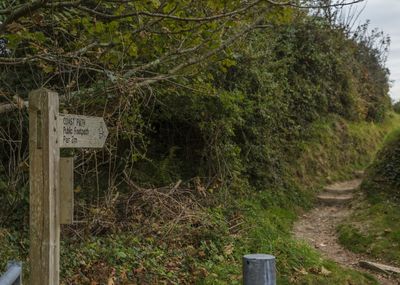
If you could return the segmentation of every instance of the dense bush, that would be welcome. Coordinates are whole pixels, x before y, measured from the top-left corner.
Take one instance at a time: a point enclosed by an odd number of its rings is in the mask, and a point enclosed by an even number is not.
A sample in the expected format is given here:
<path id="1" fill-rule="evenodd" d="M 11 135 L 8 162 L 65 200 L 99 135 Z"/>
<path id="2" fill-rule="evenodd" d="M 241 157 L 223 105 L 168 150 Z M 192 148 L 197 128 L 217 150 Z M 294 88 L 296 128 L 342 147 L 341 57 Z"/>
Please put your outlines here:
<path id="1" fill-rule="evenodd" d="M 210 65 L 207 71 L 208 78 L 201 79 L 209 94 L 194 94 L 185 90 L 178 90 L 164 94 L 158 98 L 150 118 L 151 125 L 156 127 L 153 135 L 149 135 L 149 149 L 148 156 L 154 161 L 161 157 L 156 171 L 163 171 L 167 161 L 173 168 L 174 177 L 164 183 L 195 176 L 208 177 L 216 176 L 226 182 L 238 179 L 260 190 L 271 184 L 281 185 L 286 180 L 284 167 L 300 153 L 295 143 L 304 139 L 310 124 L 331 114 L 336 114 L 348 120 L 365 120 L 380 121 L 391 104 L 387 95 L 388 86 L 386 69 L 371 54 L 360 52 L 364 47 L 353 39 L 349 39 L 340 31 L 313 19 L 303 18 L 299 22 L 277 25 L 273 31 L 268 29 L 254 33 L 245 44 L 238 46 L 231 57 L 225 60 L 219 65 Z M 370 77 L 380 76 L 387 79 L 380 82 L 366 83 L 365 76 Z M 158 173 L 154 177 L 167 177 Z"/>
<path id="2" fill-rule="evenodd" d="M 284 186 L 287 181 L 287 167 L 300 153 L 297 143 L 305 137 L 310 124 L 330 114 L 336 114 L 346 119 L 358 121 L 364 120 L 381 121 L 390 104 L 388 96 L 388 73 L 381 58 L 381 51 L 376 50 L 367 37 L 361 35 L 367 31 L 361 29 L 356 37 L 350 37 L 340 29 L 319 18 L 311 17 L 290 8 L 271 11 L 270 24 L 249 34 L 245 42 L 238 42 L 223 53 L 201 64 L 201 72 L 195 70 L 185 76 L 175 78 L 173 82 L 158 83 L 139 90 L 133 95 L 120 90 L 126 88 L 122 81 L 119 91 L 113 87 L 115 79 L 109 74 L 107 78 L 93 74 L 77 78 L 80 85 L 72 88 L 62 101 L 62 108 L 70 112 L 105 115 L 112 133 L 106 152 L 95 152 L 90 156 L 85 155 L 85 151 L 76 150 L 78 170 L 77 183 L 84 190 L 78 196 L 90 204 L 98 204 L 99 194 L 106 201 L 116 189 L 125 193 L 129 185 L 117 181 L 126 181 L 126 174 L 140 185 L 148 187 L 165 185 L 197 177 L 204 186 L 217 185 L 232 189 L 250 186 L 262 191 L 268 185 Z M 19 120 L 10 120 L 6 117 L 0 120 L 3 130 L 17 129 L 22 130 L 7 137 L 7 131 L 3 138 L 13 139 L 10 144 L 2 143 L 1 158 L 3 162 L 2 176 L 4 192 L 16 198 L 3 198 L 13 202 L 4 204 L 7 211 L 27 205 L 26 168 L 22 167 L 27 154 L 26 133 L 26 116 L 22 113 Z M 16 89 L 24 98 L 28 91 L 35 88 L 36 83 L 49 76 L 45 68 L 38 63 L 33 71 L 19 66 L 14 69 L 3 66 L 0 81 L 8 83 L 2 86 L 4 94 L 11 94 Z M 64 77 L 54 77 L 46 81 L 49 88 L 65 90 Z M 78 25 L 82 33 L 97 33 L 89 28 L 90 22 L 83 22 L 89 27 Z M 10 189 L 11 185 L 17 185 L 23 192 Z M 15 52 L 21 53 L 21 42 Z M 146 58 L 144 53 L 140 57 L 143 62 Z M 99 190 L 97 185 L 108 185 Z M 66 25 L 62 18 L 59 25 Z M 108 68 L 115 68 L 109 62 Z M 373 42 L 382 39 L 378 36 Z"/>
<path id="3" fill-rule="evenodd" d="M 392 201 L 400 202 L 400 131 L 398 130 L 390 135 L 381 151 L 377 155 L 375 160 L 368 170 L 367 177 L 362 186 L 372 200 L 382 200 L 389 199 Z"/>
<path id="4" fill-rule="evenodd" d="M 399 114 L 400 114 L 400 102 L 396 102 L 393 106 L 394 111 Z"/>

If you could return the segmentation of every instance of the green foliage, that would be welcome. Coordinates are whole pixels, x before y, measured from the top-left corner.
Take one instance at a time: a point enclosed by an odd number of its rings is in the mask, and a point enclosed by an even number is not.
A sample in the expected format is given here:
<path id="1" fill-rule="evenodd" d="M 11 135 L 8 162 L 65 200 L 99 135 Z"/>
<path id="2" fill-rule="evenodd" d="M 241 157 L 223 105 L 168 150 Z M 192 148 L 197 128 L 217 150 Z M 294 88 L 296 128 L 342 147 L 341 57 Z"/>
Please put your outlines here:
<path id="1" fill-rule="evenodd" d="M 393 130 L 400 121 L 400 117 L 390 113 L 387 120 L 380 125 L 376 125 L 365 122 L 355 123 L 349 123 L 336 116 L 331 116 L 312 124 L 304 134 L 306 140 L 299 143 L 298 146 L 301 150 L 301 156 L 292 164 L 296 165 L 294 175 L 298 176 L 302 181 L 306 180 L 310 175 L 319 176 L 324 176 L 333 181 L 336 181 L 345 178 L 352 178 L 346 176 L 346 173 L 351 173 L 352 168 L 363 169 L 368 166 L 371 162 L 376 150 L 382 145 L 382 139 L 388 131 Z M 341 166 L 342 172 L 336 169 L 339 164 Z M 339 157 L 337 153 L 343 153 Z"/>
<path id="2" fill-rule="evenodd" d="M 373 238 L 370 236 L 365 236 L 359 232 L 356 228 L 350 225 L 342 225 L 338 227 L 339 238 L 339 242 L 347 246 L 347 248 L 351 248 L 351 251 L 358 253 L 363 253 L 368 252 L 372 242 L 373 242 Z"/>
<path id="3" fill-rule="evenodd" d="M 128 169 L 132 179 L 141 185 L 161 186 L 196 177 L 221 180 L 228 187 L 236 184 L 249 185 L 260 192 L 267 185 L 285 186 L 291 162 L 301 154 L 301 141 L 305 139 L 310 126 L 334 114 L 344 119 L 381 121 L 389 107 L 387 94 L 388 84 L 387 71 L 376 49 L 365 42 L 368 38 L 350 38 L 339 29 L 296 9 L 266 4 L 252 8 L 234 19 L 226 18 L 213 21 L 185 21 L 166 18 L 152 23 L 153 18 L 145 14 L 154 11 L 168 13 L 172 11 L 174 17 L 203 17 L 244 5 L 242 1 L 230 0 L 222 3 L 177 1 L 149 1 L 141 3 L 102 3 L 97 9 L 113 16 L 109 18 L 91 14 L 90 10 L 60 8 L 53 11 L 45 8 L 35 11 L 31 25 L 24 16 L 6 31 L 14 57 L 27 57 L 45 54 L 51 56 L 52 60 L 44 59 L 40 56 L 27 66 L 17 64 L 13 70 L 7 65 L 1 65 L 2 92 L 11 97 L 14 92 L 26 99 L 28 91 L 44 85 L 65 95 L 61 108 L 69 112 L 105 116 L 110 129 L 109 152 L 88 156 L 77 150 L 81 167 L 77 182 L 84 190 L 85 203 L 93 203 L 99 192 L 102 197 L 115 190 L 116 181 L 126 180 L 122 173 Z M 216 50 L 233 35 L 252 22 L 255 11 L 264 7 L 266 26 L 248 33 L 233 44 L 174 75 L 167 72 L 211 50 Z M 14 141 L 24 141 L 18 146 L 4 146 L 0 153 L 2 161 L 13 161 L 9 156 L 10 150 L 22 155 L 8 172 L 15 172 L 20 162 L 26 159 L 28 143 L 22 132 Z M 5 117 L 0 123 L 4 129 L 26 128 L 26 117 L 10 123 Z M 17 189 L 26 189 L 27 175 L 20 175 Z M 146 11 L 142 16 L 114 18 L 133 11 Z M 19 208 L 24 202 L 21 194 L 16 198 L 15 207 Z M 170 75 L 161 83 L 152 77 Z M 118 190 L 124 192 L 128 187 L 121 185 Z M 104 187 L 96 189 L 99 180 Z"/>
<path id="4" fill-rule="evenodd" d="M 352 251 L 370 255 L 375 258 L 381 259 L 391 264 L 400 265 L 400 252 L 399 248 L 400 242 L 400 206 L 389 200 L 381 200 L 380 202 L 374 201 L 372 202 L 364 201 L 356 208 L 354 213 L 347 219 L 343 223 L 338 229 L 339 241 L 347 248 Z"/>
<path id="5" fill-rule="evenodd" d="M 210 65 L 208 74 L 186 82 L 196 86 L 200 82 L 207 88 L 208 94 L 188 92 L 174 88 L 167 90 L 156 102 L 151 111 L 151 124 L 155 133 L 150 135 L 148 156 L 157 170 L 164 168 L 159 156 L 166 157 L 171 149 L 179 149 L 175 153 L 177 160 L 190 163 L 181 164 L 180 170 L 175 168 L 180 164 L 174 163 L 174 172 L 182 173 L 175 178 L 187 178 L 195 176 L 220 176 L 224 181 L 241 180 L 258 189 L 270 184 L 284 185 L 290 154 L 296 158 L 300 151 L 295 142 L 306 138 L 311 125 L 329 115 L 334 114 L 350 120 L 383 120 L 383 115 L 387 107 L 387 81 L 374 85 L 376 95 L 369 94 L 368 87 L 364 86 L 364 77 L 358 70 L 362 68 L 369 72 L 376 72 L 368 69 L 368 57 L 361 61 L 357 43 L 348 39 L 339 31 L 324 25 L 319 25 L 310 19 L 300 22 L 280 25 L 273 30 L 266 30 L 254 33 L 249 39 L 246 46 L 239 44 L 228 60 L 221 61 L 221 66 Z M 162 181 L 170 183 L 174 181 Z"/>
<path id="6" fill-rule="evenodd" d="M 382 149 L 378 152 L 374 161 L 368 168 L 364 181 L 361 187 L 365 195 L 360 198 L 357 206 L 351 216 L 338 228 L 339 240 L 344 246 L 350 250 L 370 255 L 376 258 L 382 259 L 393 264 L 400 264 L 400 253 L 399 249 L 400 239 L 400 230 L 399 179 L 400 175 L 399 155 L 400 129 L 397 128 L 387 135 Z"/>
<path id="7" fill-rule="evenodd" d="M 239 284 L 241 256 L 249 252 L 270 252 L 278 256 L 279 281 L 283 284 L 339 284 L 349 280 L 355 284 L 375 284 L 368 277 L 341 268 L 320 258 L 314 251 L 290 238 L 290 229 L 298 209 L 310 207 L 313 193 L 326 178 L 346 175 L 351 168 L 365 166 L 387 126 L 365 121 L 382 122 L 389 107 L 387 71 L 377 50 L 360 39 L 350 38 L 341 30 L 294 8 L 272 5 L 263 1 L 245 12 L 211 21 L 178 20 L 166 16 L 200 18 L 243 7 L 248 1 L 229 0 L 223 1 L 103 1 L 96 6 L 90 1 L 82 1 L 82 7 L 38 9 L 16 20 L 5 32 L 13 58 L 27 58 L 11 68 L 0 60 L 1 93 L 9 100 L 15 93 L 26 100 L 29 90 L 44 86 L 64 94 L 60 109 L 73 113 L 104 116 L 110 129 L 110 138 L 104 151 L 76 150 L 77 213 L 80 219 L 90 221 L 87 225 L 79 224 L 83 238 L 76 238 L 70 228 L 64 228 L 62 258 L 64 280 L 77 284 L 98 280 L 104 283 L 114 274 L 119 282 L 199 284 Z M 0 217 L 8 217 L 16 208 L 21 212 L 0 222 L 22 228 L 27 219 L 28 183 L 25 162 L 27 155 L 27 117 L 20 114 L 17 120 L 7 116 L 0 119 L 0 127 L 12 136 L 1 142 L 0 157 L 0 183 L 2 207 Z M 17 251 L 19 238 L 5 241 L 11 250 L 4 254 L 4 258 L 26 258 L 26 250 Z M 228 45 L 229 41 L 259 17 L 263 16 L 260 27 L 238 37 Z M 332 272 L 328 277 L 321 274 L 322 266 Z M 124 15 L 137 11 L 143 12 L 133 17 Z M 146 16 L 150 13 L 166 13 L 162 16 Z M 109 13 L 109 17 L 101 17 L 98 13 Z"/>
<path id="8" fill-rule="evenodd" d="M 136 222 L 131 222 L 127 229 L 108 234 L 87 234 L 77 236 L 75 230 L 64 229 L 61 255 L 62 277 L 65 282 L 80 284 L 88 284 L 92 281 L 103 283 L 113 277 L 118 284 L 140 283 L 159 284 L 166 282 L 185 284 L 241 284 L 241 259 L 243 255 L 252 252 L 268 252 L 277 256 L 279 284 L 342 284 L 346 282 L 357 284 L 378 284 L 368 276 L 350 270 L 346 270 L 331 262 L 325 260 L 312 249 L 303 243 L 295 240 L 291 237 L 291 227 L 297 216 L 297 209 L 311 206 L 312 192 L 320 188 L 326 178 L 325 174 L 307 170 L 299 180 L 296 176 L 287 177 L 284 186 L 267 186 L 260 192 L 254 191 L 247 185 L 232 185 L 232 189 L 242 187 L 235 196 L 219 190 L 209 196 L 214 200 L 213 206 L 208 206 L 202 216 L 198 211 L 199 219 L 181 224 L 171 224 L 161 225 L 155 220 Z M 321 163 L 332 155 L 339 158 L 325 165 L 332 177 L 344 175 L 357 165 L 357 160 L 344 165 L 343 161 L 352 161 L 352 151 L 342 151 L 346 148 L 357 147 L 355 151 L 365 158 L 360 161 L 368 161 L 384 132 L 399 123 L 399 116 L 388 116 L 392 119 L 382 124 L 341 122 L 340 129 L 335 124 L 335 119 L 315 123 L 303 142 L 302 153 L 309 154 L 311 150 L 320 149 L 319 157 L 308 156 L 309 163 Z M 3 235 L 2 244 L 2 262 L 13 259 L 25 260 L 27 252 L 27 244 L 19 241 L 28 239 L 25 231 L 22 237 L 15 233 Z M 295 174 L 299 164 L 292 164 L 291 170 Z M 331 154 L 328 145 L 336 145 Z M 151 204 L 153 210 L 158 210 L 155 204 Z M 360 144 L 348 143 L 361 140 Z M 82 229 L 82 225 L 78 224 L 77 228 Z"/>
<path id="9" fill-rule="evenodd" d="M 28 252 L 29 244 L 26 231 L 21 232 L 19 231 L 10 230 L 0 227 L 0 244 L 2 245 L 0 248 L 0 272 L 3 272 L 7 265 L 8 261 L 20 261 L 25 260 Z"/>
<path id="10" fill-rule="evenodd" d="M 397 129 L 390 134 L 387 139 L 385 144 L 380 152 L 378 153 L 374 162 L 367 171 L 367 177 L 362 186 L 363 190 L 367 193 L 369 198 L 379 200 L 391 199 L 393 201 L 400 201 L 400 166 L 399 162 L 400 158 L 400 130 Z"/>
<path id="11" fill-rule="evenodd" d="M 292 238 L 290 234 L 292 223 L 296 217 L 295 210 L 287 205 L 294 205 L 292 201 L 287 201 L 287 197 L 277 196 L 278 192 L 263 192 L 255 195 L 250 199 L 237 202 L 246 214 L 244 218 L 247 225 L 254 225 L 247 229 L 248 233 L 242 238 L 236 240 L 233 244 L 233 259 L 225 259 L 224 262 L 215 262 L 211 263 L 207 270 L 214 273 L 209 275 L 203 280 L 199 280 L 197 284 L 241 284 L 241 269 L 240 264 L 242 256 L 250 252 L 267 252 L 277 256 L 278 276 L 278 284 L 342 284 L 347 280 L 351 280 L 357 284 L 377 284 L 374 280 L 368 277 L 350 270 L 345 270 L 333 263 L 325 260 L 307 245 Z M 327 270 L 329 274 L 324 274 L 322 270 Z M 226 250 L 227 246 L 221 249 L 221 251 Z"/>
<path id="12" fill-rule="evenodd" d="M 393 110 L 397 113 L 399 114 L 400 112 L 400 102 L 396 102 L 393 106 Z"/>

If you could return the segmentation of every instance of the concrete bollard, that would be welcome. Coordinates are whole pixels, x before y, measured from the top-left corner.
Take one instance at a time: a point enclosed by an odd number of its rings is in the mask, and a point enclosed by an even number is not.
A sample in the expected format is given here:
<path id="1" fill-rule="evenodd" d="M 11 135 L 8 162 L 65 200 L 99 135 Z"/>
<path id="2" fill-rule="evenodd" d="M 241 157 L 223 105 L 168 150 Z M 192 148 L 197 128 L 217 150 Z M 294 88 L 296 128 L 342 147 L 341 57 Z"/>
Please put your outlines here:
<path id="1" fill-rule="evenodd" d="M 243 285 L 276 285 L 276 266 L 275 257 L 271 255 L 263 254 L 251 254 L 243 256 Z"/>

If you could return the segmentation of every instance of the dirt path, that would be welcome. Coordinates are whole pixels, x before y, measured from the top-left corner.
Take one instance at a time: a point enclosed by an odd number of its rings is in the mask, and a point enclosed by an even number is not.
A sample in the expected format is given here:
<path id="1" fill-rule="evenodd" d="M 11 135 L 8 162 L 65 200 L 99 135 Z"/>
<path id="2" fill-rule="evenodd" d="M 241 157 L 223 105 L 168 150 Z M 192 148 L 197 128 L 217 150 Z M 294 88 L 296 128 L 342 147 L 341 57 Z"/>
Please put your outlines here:
<path id="1" fill-rule="evenodd" d="M 336 229 L 340 222 L 345 218 L 351 214 L 351 208 L 340 203 L 321 203 L 314 209 L 300 218 L 294 226 L 293 231 L 296 238 L 307 241 L 311 245 L 320 251 L 327 258 L 331 259 L 344 266 L 353 268 L 357 270 L 367 272 L 375 276 L 382 285 L 395 285 L 400 284 L 399 280 L 395 280 L 385 276 L 380 275 L 375 272 L 371 272 L 359 267 L 358 262 L 361 260 L 371 260 L 371 258 L 366 258 L 365 256 L 353 253 L 345 249 L 338 243 Z M 353 180 L 326 187 L 327 190 L 337 188 L 339 191 L 345 189 L 351 189 L 355 184 L 355 180 Z"/>

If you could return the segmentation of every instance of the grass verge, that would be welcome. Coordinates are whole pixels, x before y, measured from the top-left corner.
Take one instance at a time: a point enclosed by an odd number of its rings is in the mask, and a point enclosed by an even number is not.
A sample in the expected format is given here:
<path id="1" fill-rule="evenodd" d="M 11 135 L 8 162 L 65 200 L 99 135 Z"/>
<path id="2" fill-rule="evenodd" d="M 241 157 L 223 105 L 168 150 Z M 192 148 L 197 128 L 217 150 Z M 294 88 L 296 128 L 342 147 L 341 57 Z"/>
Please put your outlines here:
<path id="1" fill-rule="evenodd" d="M 400 206 L 388 200 L 375 203 L 371 203 L 362 197 L 362 201 L 358 201 L 358 204 L 353 214 L 339 226 L 338 230 L 340 243 L 350 250 L 359 253 L 367 254 L 374 258 L 383 260 L 391 264 L 400 266 Z"/>
<path id="2" fill-rule="evenodd" d="M 386 136 L 384 145 L 382 149 L 377 155 L 375 160 L 368 169 L 363 183 L 361 187 L 362 193 L 356 202 L 353 214 L 338 227 L 339 241 L 347 248 L 355 252 L 362 253 L 395 265 L 400 266 L 400 205 L 399 201 L 400 195 L 400 166 L 399 162 L 400 152 L 400 129 L 398 128 Z"/>

